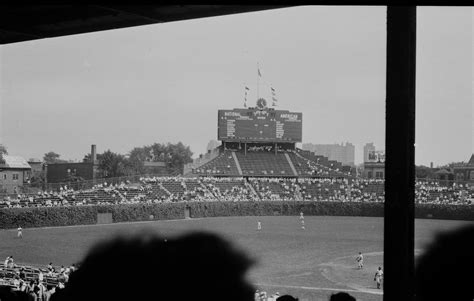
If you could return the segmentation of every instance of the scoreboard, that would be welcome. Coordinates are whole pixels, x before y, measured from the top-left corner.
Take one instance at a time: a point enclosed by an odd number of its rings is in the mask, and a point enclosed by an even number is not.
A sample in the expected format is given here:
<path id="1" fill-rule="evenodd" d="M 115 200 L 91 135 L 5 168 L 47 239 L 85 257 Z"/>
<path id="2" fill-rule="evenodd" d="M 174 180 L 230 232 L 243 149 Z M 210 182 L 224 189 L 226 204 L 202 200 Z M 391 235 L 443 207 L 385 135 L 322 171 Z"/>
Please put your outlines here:
<path id="1" fill-rule="evenodd" d="M 286 110 L 282 110 L 249 108 L 250 109 L 218 110 L 218 140 L 235 141 L 278 142 L 287 142 L 294 143 L 302 141 L 302 113 L 291 112 Z"/>

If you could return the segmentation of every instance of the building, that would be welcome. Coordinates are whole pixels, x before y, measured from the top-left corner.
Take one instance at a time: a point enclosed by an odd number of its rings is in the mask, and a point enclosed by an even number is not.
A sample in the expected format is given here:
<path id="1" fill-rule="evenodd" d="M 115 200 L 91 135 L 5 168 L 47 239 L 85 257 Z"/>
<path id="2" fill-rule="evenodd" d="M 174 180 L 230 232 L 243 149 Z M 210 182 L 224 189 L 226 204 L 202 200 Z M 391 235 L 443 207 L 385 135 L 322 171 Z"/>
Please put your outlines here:
<path id="1" fill-rule="evenodd" d="M 43 174 L 44 176 L 44 164 L 41 160 L 37 159 L 30 159 L 29 158 L 28 163 L 30 166 L 31 167 L 30 178 L 37 178 L 42 176 Z"/>
<path id="2" fill-rule="evenodd" d="M 319 144 L 305 143 L 301 146 L 303 150 L 307 150 L 326 157 L 330 160 L 336 161 L 346 165 L 355 166 L 355 148 L 353 144 L 346 142 L 345 146 L 343 143 L 339 144 Z"/>
<path id="3" fill-rule="evenodd" d="M 96 151 L 96 145 L 91 145 L 91 158 L 90 162 L 70 163 L 55 163 L 45 164 L 46 182 L 49 183 L 59 183 L 68 182 L 72 178 L 84 180 L 91 180 L 95 179 L 98 172 L 98 163 Z"/>
<path id="4" fill-rule="evenodd" d="M 466 163 L 458 164 L 454 164 L 451 166 L 454 176 L 455 180 L 460 181 L 466 181 L 474 183 L 474 154 L 472 154 L 470 160 Z"/>
<path id="5" fill-rule="evenodd" d="M 206 150 L 207 152 L 215 150 L 216 148 L 220 146 L 220 143 L 218 141 L 214 140 L 210 140 L 207 146 Z"/>
<path id="6" fill-rule="evenodd" d="M 21 192 L 21 188 L 25 182 L 26 184 L 30 178 L 31 172 L 31 167 L 25 159 L 21 157 L 17 156 L 12 156 L 3 154 L 0 154 L 0 193 L 9 193 L 7 194 L 17 193 Z"/>
<path id="7" fill-rule="evenodd" d="M 372 143 L 367 143 L 364 147 L 363 152 L 364 156 L 363 158 L 363 162 L 369 162 L 369 153 L 377 151 L 376 150 L 375 145 Z"/>
<path id="8" fill-rule="evenodd" d="M 362 176 L 366 178 L 373 179 L 385 179 L 385 151 L 376 150 L 374 143 L 367 143 L 364 147 L 364 159 Z"/>

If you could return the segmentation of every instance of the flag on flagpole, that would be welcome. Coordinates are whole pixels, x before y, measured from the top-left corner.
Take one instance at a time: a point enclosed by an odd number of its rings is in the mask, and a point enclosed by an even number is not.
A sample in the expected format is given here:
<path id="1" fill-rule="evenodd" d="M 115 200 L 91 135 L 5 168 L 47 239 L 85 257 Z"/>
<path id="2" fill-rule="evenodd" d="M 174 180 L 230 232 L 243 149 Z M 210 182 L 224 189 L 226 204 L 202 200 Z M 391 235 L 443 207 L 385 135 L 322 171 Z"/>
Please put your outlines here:
<path id="1" fill-rule="evenodd" d="M 262 77 L 259 67 L 258 70 L 258 76 Z"/>
<path id="2" fill-rule="evenodd" d="M 251 90 L 246 86 L 245 86 L 245 90 L 248 90 L 246 91 Z"/>
<path id="3" fill-rule="evenodd" d="M 271 90 L 273 94 L 275 93 L 275 89 L 272 87 L 271 86 Z"/>

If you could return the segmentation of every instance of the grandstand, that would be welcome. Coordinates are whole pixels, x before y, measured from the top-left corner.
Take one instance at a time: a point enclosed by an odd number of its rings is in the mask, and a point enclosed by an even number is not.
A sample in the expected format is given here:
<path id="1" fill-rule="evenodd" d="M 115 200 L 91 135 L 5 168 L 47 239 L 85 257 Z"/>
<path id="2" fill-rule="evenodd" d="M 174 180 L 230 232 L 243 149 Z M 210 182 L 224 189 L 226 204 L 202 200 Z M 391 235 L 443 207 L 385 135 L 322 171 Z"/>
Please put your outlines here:
<path id="1" fill-rule="evenodd" d="M 43 191 L 33 194 L 15 194 L 0 199 L 0 208 L 54 206 L 78 206 L 104 204 L 154 203 L 188 201 L 237 201 L 282 200 L 384 202 L 384 180 L 361 179 L 356 177 L 354 169 L 315 153 L 297 148 L 295 144 L 302 141 L 302 113 L 298 113 L 268 108 L 264 99 L 258 99 L 257 106 L 244 109 L 218 110 L 218 139 L 223 143 L 205 157 L 196 161 L 185 168 L 188 172 L 182 176 L 146 175 L 115 179 L 105 179 L 96 181 L 90 185 L 75 185 L 74 189 L 67 185 L 60 185 L 56 191 Z M 416 183 L 416 201 L 422 203 L 470 204 L 474 196 L 471 184 L 447 185 L 426 181 Z"/>

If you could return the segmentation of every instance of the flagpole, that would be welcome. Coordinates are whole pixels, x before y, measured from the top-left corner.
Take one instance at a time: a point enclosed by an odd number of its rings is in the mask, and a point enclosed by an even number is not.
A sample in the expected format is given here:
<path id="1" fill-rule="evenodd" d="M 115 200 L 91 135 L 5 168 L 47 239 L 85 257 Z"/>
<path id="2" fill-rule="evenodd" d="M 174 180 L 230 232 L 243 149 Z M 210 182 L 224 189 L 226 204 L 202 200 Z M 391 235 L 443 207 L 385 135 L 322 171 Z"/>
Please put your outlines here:
<path id="1" fill-rule="evenodd" d="M 259 71 L 260 73 L 259 68 L 259 64 L 257 61 L 257 71 L 258 69 L 257 78 L 257 101 L 259 98 L 259 76 L 260 78 Z"/>

